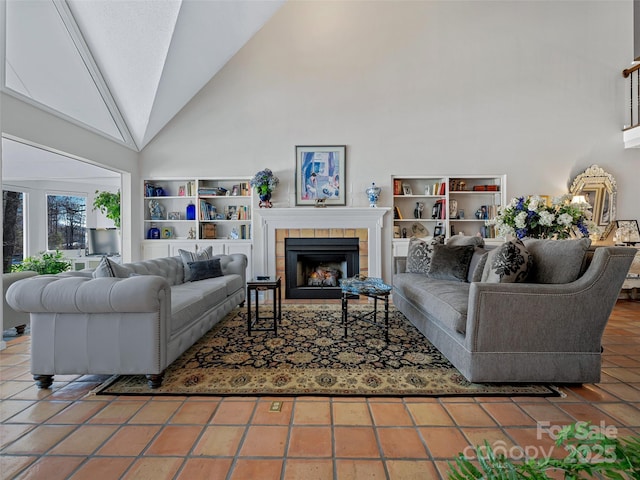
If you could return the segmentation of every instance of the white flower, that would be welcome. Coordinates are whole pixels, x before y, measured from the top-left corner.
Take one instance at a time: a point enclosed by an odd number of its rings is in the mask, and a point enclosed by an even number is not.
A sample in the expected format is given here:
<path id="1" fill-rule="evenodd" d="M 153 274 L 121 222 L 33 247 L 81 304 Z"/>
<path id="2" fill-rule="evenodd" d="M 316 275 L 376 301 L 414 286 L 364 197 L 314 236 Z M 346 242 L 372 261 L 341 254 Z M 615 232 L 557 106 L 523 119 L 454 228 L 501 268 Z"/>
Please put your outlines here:
<path id="1" fill-rule="evenodd" d="M 530 211 L 537 211 L 540 205 L 543 203 L 541 197 L 537 196 L 533 196 L 529 198 L 528 209 Z"/>
<path id="2" fill-rule="evenodd" d="M 557 220 L 559 224 L 567 226 L 572 225 L 573 221 L 573 217 L 567 213 L 563 213 L 559 215 Z"/>
<path id="3" fill-rule="evenodd" d="M 523 211 L 516 215 L 515 220 L 515 226 L 519 229 L 523 229 L 526 225 L 527 213 Z"/>
<path id="4" fill-rule="evenodd" d="M 552 226 L 555 219 L 555 215 L 554 214 L 544 210 L 539 213 L 540 218 L 539 223 L 540 224 L 544 226 Z"/>

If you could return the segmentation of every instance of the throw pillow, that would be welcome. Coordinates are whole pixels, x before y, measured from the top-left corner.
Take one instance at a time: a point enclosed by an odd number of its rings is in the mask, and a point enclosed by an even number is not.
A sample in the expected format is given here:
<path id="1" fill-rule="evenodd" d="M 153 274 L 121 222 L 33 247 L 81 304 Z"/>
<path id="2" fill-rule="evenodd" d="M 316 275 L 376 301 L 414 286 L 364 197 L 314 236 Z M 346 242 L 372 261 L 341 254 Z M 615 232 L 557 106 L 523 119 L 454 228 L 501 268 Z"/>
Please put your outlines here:
<path id="1" fill-rule="evenodd" d="M 439 244 L 444 244 L 444 236 L 440 235 L 428 240 L 416 237 L 412 237 L 409 242 L 407 258 L 406 271 L 410 273 L 419 273 L 426 274 L 428 271 L 434 245 Z"/>
<path id="2" fill-rule="evenodd" d="M 459 235 L 454 235 L 449 238 L 446 244 L 450 246 L 465 245 L 470 245 L 478 247 L 484 247 L 485 243 L 483 238 L 477 235 L 473 236 L 468 236 L 457 234 Z"/>
<path id="3" fill-rule="evenodd" d="M 555 284 L 569 283 L 575 281 L 582 271 L 585 255 L 591 243 L 590 238 L 559 240 L 537 239 L 528 238 L 523 241 L 525 245 L 534 258 L 534 268 L 529 280 L 536 283 Z"/>
<path id="4" fill-rule="evenodd" d="M 184 281 L 186 282 L 191 281 L 191 271 L 189 266 L 189 262 L 195 262 L 205 260 L 209 260 L 213 258 L 213 250 L 212 246 L 209 246 L 204 249 L 194 252 L 179 249 L 178 252 L 183 262 L 184 268 Z"/>
<path id="5" fill-rule="evenodd" d="M 428 272 L 428 277 L 436 279 L 462 282 L 466 282 L 470 262 L 475 249 L 474 245 L 464 245 L 452 246 L 437 244 L 433 246 L 433 252 Z"/>
<path id="6" fill-rule="evenodd" d="M 471 282 L 482 282 L 482 275 L 488 258 L 489 252 L 486 252 L 481 256 L 476 265 L 472 275 Z M 472 268 L 471 264 L 469 268 Z M 472 260 L 473 263 L 473 257 Z"/>
<path id="7" fill-rule="evenodd" d="M 191 274 L 190 282 L 223 276 L 220 258 L 214 258 L 214 259 L 192 262 L 188 262 L 188 264 Z"/>
<path id="8" fill-rule="evenodd" d="M 92 273 L 93 278 L 115 277 L 116 278 L 129 278 L 132 274 L 131 270 L 111 260 L 107 256 L 103 257 L 98 265 Z"/>
<path id="9" fill-rule="evenodd" d="M 527 278 L 532 266 L 533 258 L 530 254 L 521 240 L 515 239 L 504 243 L 492 250 L 488 252 L 485 265 L 482 274 L 481 282 L 494 283 L 515 283 L 524 282 Z"/>

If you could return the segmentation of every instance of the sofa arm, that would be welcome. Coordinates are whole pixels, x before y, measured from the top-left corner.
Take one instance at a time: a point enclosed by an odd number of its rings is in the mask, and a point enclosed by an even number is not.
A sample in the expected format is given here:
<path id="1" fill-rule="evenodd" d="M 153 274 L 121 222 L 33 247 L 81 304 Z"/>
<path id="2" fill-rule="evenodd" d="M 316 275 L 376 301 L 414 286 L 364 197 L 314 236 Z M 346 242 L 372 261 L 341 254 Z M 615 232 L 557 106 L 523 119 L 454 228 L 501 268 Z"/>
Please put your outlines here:
<path id="1" fill-rule="evenodd" d="M 221 268 L 224 275 L 235 274 L 240 275 L 244 285 L 246 282 L 246 270 L 248 263 L 248 259 L 246 255 L 242 253 L 236 253 L 232 254 L 226 255 L 221 256 Z"/>
<path id="2" fill-rule="evenodd" d="M 471 351 L 488 352 L 544 352 L 561 351 L 600 352 L 601 338 L 636 249 L 620 247 L 602 247 L 595 250 L 592 262 L 582 277 L 568 284 L 530 284 L 524 283 L 506 284 L 472 283 L 470 287 L 465 343 Z"/>
<path id="3" fill-rule="evenodd" d="M 162 305 L 166 305 L 170 312 L 171 302 L 170 286 L 163 277 L 150 275 L 121 278 L 93 278 L 68 276 L 42 275 L 15 282 L 7 291 L 6 300 L 14 310 L 35 313 L 55 312 L 60 313 L 142 313 L 159 311 Z"/>

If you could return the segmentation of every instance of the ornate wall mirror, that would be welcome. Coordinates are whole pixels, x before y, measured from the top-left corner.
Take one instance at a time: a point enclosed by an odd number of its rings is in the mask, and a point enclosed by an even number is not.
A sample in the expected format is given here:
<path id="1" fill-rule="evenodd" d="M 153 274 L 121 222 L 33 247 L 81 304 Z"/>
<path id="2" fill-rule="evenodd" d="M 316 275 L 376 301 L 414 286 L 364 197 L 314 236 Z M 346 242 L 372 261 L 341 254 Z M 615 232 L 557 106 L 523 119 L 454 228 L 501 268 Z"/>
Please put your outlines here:
<path id="1" fill-rule="evenodd" d="M 597 165 L 593 165 L 575 177 L 569 192 L 573 195 L 584 195 L 588 203 L 592 206 L 593 220 L 601 230 L 600 240 L 606 239 L 615 225 L 616 215 L 616 197 L 617 191 L 616 182 L 613 176 L 605 171 Z"/>

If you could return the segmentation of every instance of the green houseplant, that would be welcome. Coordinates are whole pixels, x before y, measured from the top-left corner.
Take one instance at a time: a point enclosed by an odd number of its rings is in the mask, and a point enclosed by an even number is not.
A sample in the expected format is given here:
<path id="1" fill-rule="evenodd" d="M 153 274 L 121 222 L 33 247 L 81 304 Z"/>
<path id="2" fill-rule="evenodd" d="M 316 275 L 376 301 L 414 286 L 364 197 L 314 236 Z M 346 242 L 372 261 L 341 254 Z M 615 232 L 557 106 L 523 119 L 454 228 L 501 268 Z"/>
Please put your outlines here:
<path id="1" fill-rule="evenodd" d="M 42 252 L 35 256 L 31 256 L 24 259 L 21 264 L 12 265 L 11 270 L 13 272 L 26 271 L 34 271 L 40 274 L 57 274 L 69 270 L 71 267 L 71 262 L 64 258 L 63 253 L 57 249 L 54 253 L 46 252 Z"/>
<path id="2" fill-rule="evenodd" d="M 121 213 L 120 208 L 120 204 L 121 198 L 119 189 L 116 193 L 105 191 L 100 192 L 96 190 L 96 196 L 93 203 L 93 210 L 98 210 L 106 216 L 107 218 L 112 220 L 117 228 L 120 228 Z"/>
<path id="3" fill-rule="evenodd" d="M 564 458 L 552 458 L 549 451 L 545 454 L 533 447 L 534 451 L 540 453 L 537 458 L 528 454 L 528 458 L 523 458 L 522 452 L 517 453 L 517 461 L 505 455 L 500 451 L 505 449 L 501 446 L 494 449 L 486 440 L 483 446 L 476 446 L 472 458 L 462 453 L 457 456 L 454 463 L 449 462 L 450 471 L 448 475 L 449 480 L 489 479 L 524 479 L 547 480 L 559 478 L 559 474 L 568 480 L 590 479 L 594 478 L 622 480 L 629 478 L 640 479 L 640 437 L 634 436 L 620 438 L 609 436 L 599 428 L 584 421 L 562 427 L 555 438 L 555 447 L 562 447 L 567 453 Z"/>

